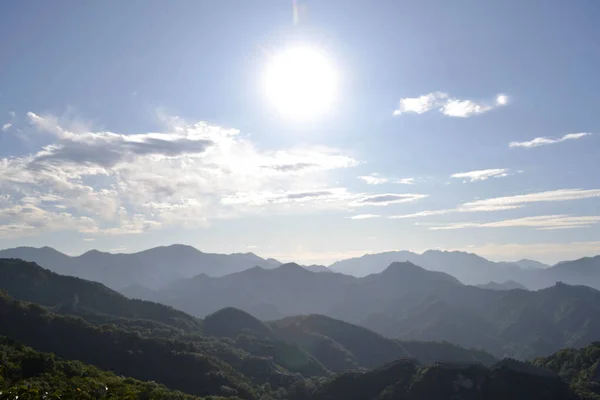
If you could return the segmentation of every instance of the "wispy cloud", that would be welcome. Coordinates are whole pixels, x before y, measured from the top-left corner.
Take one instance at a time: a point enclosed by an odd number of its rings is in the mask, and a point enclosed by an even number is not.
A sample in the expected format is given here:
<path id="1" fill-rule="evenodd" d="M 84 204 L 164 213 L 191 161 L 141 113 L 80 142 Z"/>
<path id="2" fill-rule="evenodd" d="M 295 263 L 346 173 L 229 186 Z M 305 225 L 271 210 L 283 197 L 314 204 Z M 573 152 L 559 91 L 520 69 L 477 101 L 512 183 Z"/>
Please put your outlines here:
<path id="1" fill-rule="evenodd" d="M 494 177 L 496 178 L 508 176 L 508 169 L 487 169 L 485 170 L 478 170 L 460 173 L 456 173 L 449 176 L 452 178 L 456 178 L 465 179 L 471 182 L 486 180 L 489 178 Z"/>
<path id="2" fill-rule="evenodd" d="M 440 91 L 419 96 L 415 98 L 404 98 L 400 100 L 398 109 L 393 112 L 393 115 L 400 115 L 407 112 L 412 113 L 422 114 L 429 111 L 434 108 L 440 106 L 448 98 L 448 94 Z"/>
<path id="3" fill-rule="evenodd" d="M 403 178 L 396 181 L 395 182 L 395 183 L 400 184 L 404 184 L 408 185 L 416 183 L 415 182 L 415 178 L 411 178 L 413 177 L 409 178 Z"/>
<path id="4" fill-rule="evenodd" d="M 501 211 L 515 209 L 524 207 L 527 203 L 566 201 L 598 197 L 600 197 L 600 189 L 561 189 L 559 190 L 541 192 L 519 195 L 493 198 L 478 200 L 464 203 L 454 208 L 434 210 L 426 210 L 415 213 L 391 216 L 388 218 L 397 219 L 403 219 L 424 217 L 457 213 L 486 212 Z"/>
<path id="5" fill-rule="evenodd" d="M 415 183 L 415 178 L 412 177 L 399 179 L 393 178 L 384 177 L 376 173 L 364 176 L 358 176 L 358 178 L 371 185 L 378 185 L 386 183 L 401 184 L 406 185 L 410 185 Z"/>
<path id="6" fill-rule="evenodd" d="M 235 130 L 202 122 L 190 123 L 176 117 L 160 116 L 165 128 L 156 133 L 127 134 L 94 130 L 88 124 L 29 112 L 27 122 L 48 135 L 43 142 L 52 142 L 28 155 L 0 158 L 0 187 L 6 198 L 0 205 L 0 236 L 12 237 L 54 230 L 67 230 L 106 235 L 139 233 L 169 225 L 186 226 L 201 226 L 214 219 L 230 218 L 247 213 L 268 212 L 275 209 L 279 212 L 310 212 L 335 203 L 338 209 L 363 196 L 349 193 L 343 188 L 329 187 L 329 171 L 355 166 L 359 162 L 339 149 L 319 147 L 300 147 L 269 151 L 261 150 Z"/>
<path id="7" fill-rule="evenodd" d="M 358 176 L 358 179 L 360 179 L 370 185 L 377 185 L 386 183 L 390 180 L 387 178 L 382 177 L 375 173 L 370 175 L 364 176 Z"/>
<path id="8" fill-rule="evenodd" d="M 513 142 L 509 143 L 509 147 L 517 147 L 530 148 L 548 145 L 559 143 L 570 140 L 574 140 L 582 138 L 591 135 L 591 133 L 571 133 L 563 136 L 559 138 L 538 137 L 530 141 L 520 142 Z"/>
<path id="9" fill-rule="evenodd" d="M 429 196 L 424 194 L 379 194 L 377 195 L 366 195 L 354 201 L 351 205 L 354 206 L 386 206 L 392 204 L 413 202 L 424 198 Z"/>
<path id="10" fill-rule="evenodd" d="M 596 197 L 600 197 L 600 189 L 563 189 L 559 190 L 540 192 L 520 195 L 492 198 L 464 203 L 462 206 L 466 208 L 479 208 L 503 206 L 522 206 L 528 203 L 549 202 L 575 200 Z"/>
<path id="11" fill-rule="evenodd" d="M 431 216 L 448 214 L 458 212 L 458 209 L 441 209 L 439 210 L 425 210 L 420 212 L 408 214 L 400 215 L 393 215 L 388 218 L 395 219 L 405 219 L 423 217 Z"/>
<path id="12" fill-rule="evenodd" d="M 497 95 L 493 102 L 480 102 L 472 100 L 452 98 L 446 93 L 438 91 L 412 98 L 402 98 L 399 102 L 399 106 L 392 114 L 396 116 L 406 113 L 411 113 L 422 114 L 436 108 L 443 114 L 447 116 L 464 118 L 470 116 L 484 113 L 498 107 L 508 104 L 509 100 L 508 96 L 501 94 Z"/>
<path id="13" fill-rule="evenodd" d="M 253 205 L 258 206 L 271 204 L 300 203 L 304 203 L 313 201 L 326 202 L 338 202 L 347 200 L 353 197 L 345 188 L 331 188 L 327 189 L 305 191 L 255 192 L 246 192 L 238 193 L 222 198 L 221 202 L 226 205 Z"/>
<path id="14" fill-rule="evenodd" d="M 580 216 L 558 215 L 547 215 L 543 216 L 538 216 L 481 223 L 475 222 L 462 222 L 430 227 L 429 230 L 450 230 L 470 228 L 495 228 L 518 227 L 531 227 L 540 230 L 547 230 L 568 229 L 589 227 L 600 222 L 600 216 Z"/>
<path id="15" fill-rule="evenodd" d="M 357 215 L 349 217 L 349 219 L 357 220 L 368 219 L 378 218 L 382 216 L 375 214 L 360 214 L 358 215 Z"/>

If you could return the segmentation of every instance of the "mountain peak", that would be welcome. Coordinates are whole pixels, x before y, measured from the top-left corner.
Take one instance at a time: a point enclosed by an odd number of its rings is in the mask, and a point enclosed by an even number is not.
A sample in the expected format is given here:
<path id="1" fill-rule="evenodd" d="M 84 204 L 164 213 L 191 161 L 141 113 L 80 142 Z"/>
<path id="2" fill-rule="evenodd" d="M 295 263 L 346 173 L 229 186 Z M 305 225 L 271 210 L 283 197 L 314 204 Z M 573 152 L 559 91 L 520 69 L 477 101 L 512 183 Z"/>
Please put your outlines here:
<path id="1" fill-rule="evenodd" d="M 103 254 L 108 254 L 110 253 L 103 252 L 96 249 L 92 249 L 82 254 L 80 257 L 91 256 L 95 256 Z"/>
<path id="2" fill-rule="evenodd" d="M 389 265 L 381 274 L 388 274 L 402 272 L 402 273 L 417 272 L 428 272 L 423 268 L 418 266 L 409 261 L 402 262 L 394 262 Z"/>
<path id="3" fill-rule="evenodd" d="M 294 271 L 311 272 L 306 269 L 298 264 L 293 262 L 289 263 L 287 263 L 283 264 L 276 268 L 275 269 L 275 270 L 282 271 Z"/>

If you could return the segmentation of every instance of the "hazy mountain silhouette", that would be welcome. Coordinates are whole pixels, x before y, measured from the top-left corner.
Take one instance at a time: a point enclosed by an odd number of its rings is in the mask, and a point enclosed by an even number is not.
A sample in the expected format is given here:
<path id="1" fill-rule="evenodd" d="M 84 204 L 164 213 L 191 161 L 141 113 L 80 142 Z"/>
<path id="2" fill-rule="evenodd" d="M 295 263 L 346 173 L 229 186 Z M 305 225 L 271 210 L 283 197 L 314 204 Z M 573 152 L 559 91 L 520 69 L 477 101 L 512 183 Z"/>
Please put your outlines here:
<path id="1" fill-rule="evenodd" d="M 0 251 L 0 258 L 18 258 L 35 262 L 55 272 L 101 282 L 130 295 L 142 296 L 134 290 L 156 289 L 172 282 L 202 274 L 218 277 L 245 270 L 257 266 L 269 269 L 282 265 L 278 260 L 264 259 L 252 253 L 216 254 L 202 252 L 190 246 L 180 245 L 162 246 L 131 254 L 114 254 L 93 250 L 76 257 L 71 257 L 48 247 L 38 248 L 22 247 Z M 328 267 L 319 265 L 303 266 L 308 270 L 316 272 L 337 272 L 358 277 L 381 272 L 393 262 L 409 261 L 428 270 L 444 272 L 455 277 L 464 284 L 481 285 L 491 282 L 514 281 L 529 289 L 538 289 L 554 285 L 558 281 L 580 285 L 586 285 L 600 289 L 600 270 L 598 257 L 563 262 L 551 267 L 533 260 L 522 260 L 515 262 L 493 262 L 475 254 L 455 251 L 428 250 L 422 254 L 403 251 L 368 254 L 361 257 L 338 261 Z"/>
<path id="2" fill-rule="evenodd" d="M 210 277 L 203 275 L 178 282 L 174 287 L 156 292 L 153 300 L 163 302 L 200 317 L 204 316 L 225 307 L 235 307 L 246 311 L 264 320 L 304 314 L 320 314 L 367 327 L 387 337 L 416 340 L 438 341 L 445 340 L 462 346 L 483 348 L 498 356 L 525 358 L 548 354 L 565 346 L 582 346 L 592 342 L 594 334 L 600 335 L 600 292 L 585 286 L 556 285 L 540 291 L 512 290 L 490 290 L 464 285 L 455 278 L 442 272 L 426 270 L 408 262 L 393 263 L 380 273 L 358 278 L 337 273 L 313 273 L 293 263 L 269 270 L 258 267 L 223 277 Z M 518 286 L 510 281 L 507 285 Z"/>
<path id="3" fill-rule="evenodd" d="M 202 323 L 197 319 L 180 311 L 164 305 L 141 300 L 129 299 L 99 283 L 69 276 L 64 276 L 42 268 L 34 263 L 13 259 L 0 259 L 0 289 L 5 290 L 12 298 L 36 303 L 51 308 L 56 312 L 87 317 L 104 316 L 133 319 L 151 320 L 187 331 L 192 331 L 200 329 Z"/>
<path id="4" fill-rule="evenodd" d="M 0 261 L 0 305 L 0 334 L 69 359 L 81 360 L 122 375 L 162 383 L 171 388 L 203 396 L 256 399 L 390 399 L 474 398 L 499 399 L 593 399 L 599 392 L 598 344 L 578 350 L 569 349 L 529 364 L 507 359 L 496 363 L 492 355 L 443 342 L 421 342 L 390 339 L 359 326 L 321 315 L 294 316 L 266 323 L 239 309 L 225 308 L 212 313 L 203 321 L 159 304 L 129 300 L 98 283 L 55 274 L 32 263 L 12 259 Z M 234 274 L 234 281 L 200 275 L 199 282 L 221 281 L 224 291 L 232 281 L 239 285 L 241 276 L 253 276 L 257 281 L 280 282 L 279 291 L 301 291 L 303 285 L 315 283 L 311 277 L 323 277 L 329 287 L 339 284 L 361 295 L 381 291 L 384 328 L 409 331 L 422 337 L 442 335 L 466 342 L 478 342 L 507 351 L 530 351 L 530 356 L 549 351 L 558 344 L 578 347 L 599 337 L 600 292 L 588 287 L 562 284 L 536 292 L 521 290 L 495 291 L 466 286 L 447 274 L 428 271 L 409 263 L 394 263 L 381 273 L 362 278 L 311 272 L 293 263 L 271 270 L 257 268 Z M 170 398 L 185 398 L 183 394 L 171 393 L 154 383 L 123 380 L 77 362 L 59 360 L 49 354 L 41 354 L 0 337 L 5 366 L 0 371 L 2 390 L 19 397 L 50 387 L 68 397 L 65 393 L 103 395 L 108 389 L 112 395 Z M 39 302 L 48 308 L 10 298 L 6 291 L 22 298 Z M 77 380 L 77 392 L 72 387 L 71 379 Z M 50 310 L 71 315 L 58 315 Z M 350 369 L 355 371 L 335 374 Z"/>
<path id="5" fill-rule="evenodd" d="M 530 269 L 541 269 L 548 268 L 551 266 L 550 265 L 539 262 L 539 261 L 527 259 L 523 259 L 513 262 L 505 262 L 511 264 L 515 264 L 521 267 L 521 268 Z"/>
<path id="6" fill-rule="evenodd" d="M 223 254 L 204 253 L 190 246 L 180 245 L 162 246 L 130 254 L 114 254 L 92 250 L 74 258 L 47 247 L 40 248 L 22 247 L 0 251 L 0 258 L 17 258 L 38 263 L 45 268 L 61 274 L 70 275 L 103 283 L 112 288 L 117 289 L 126 288 L 133 285 L 139 285 L 149 288 L 156 288 L 177 279 L 190 277 L 203 273 L 213 276 L 221 276 L 244 270 L 256 266 L 261 266 L 265 268 L 272 268 L 281 264 L 272 258 L 266 260 L 252 253 L 236 253 L 227 255 Z"/>
<path id="7" fill-rule="evenodd" d="M 309 265 L 307 266 L 302 266 L 306 269 L 313 272 L 334 272 L 325 266 L 321 265 Z"/>
<path id="8" fill-rule="evenodd" d="M 202 332 L 205 336 L 229 338 L 232 342 L 226 345 L 240 349 L 254 356 L 274 358 L 276 363 L 292 371 L 315 376 L 323 376 L 335 371 L 351 368 L 367 368 L 380 366 L 398 357 L 412 356 L 422 362 L 477 360 L 489 364 L 495 361 L 491 355 L 478 351 L 465 349 L 445 343 L 410 343 L 411 350 L 407 351 L 401 342 L 386 338 L 367 329 L 320 315 L 293 317 L 269 323 L 264 323 L 248 313 L 231 307 L 221 309 L 209 315 L 202 321 L 182 312 L 160 304 L 144 301 L 128 299 L 99 283 L 57 274 L 32 263 L 14 259 L 0 259 L 0 288 L 13 298 L 46 306 L 54 312 L 80 317 L 93 324 L 109 323 L 116 324 L 121 328 L 138 330 L 143 327 L 144 335 L 164 337 L 164 325 L 177 329 L 168 331 L 172 339 L 177 338 L 177 332 L 186 335 L 196 335 Z M 287 266 L 288 271 L 298 270 L 296 266 Z M 347 360 L 355 360 L 350 365 Z"/>
<path id="9" fill-rule="evenodd" d="M 600 289 L 600 254 L 599 256 L 582 258 L 577 260 L 561 262 L 541 272 L 545 279 L 555 282 L 561 282 L 576 285 L 586 285 Z"/>
<path id="10" fill-rule="evenodd" d="M 524 269 L 513 263 L 495 263 L 475 254 L 456 251 L 449 251 L 429 250 L 421 254 L 405 251 L 377 253 L 365 255 L 361 257 L 344 260 L 332 264 L 329 268 L 334 271 L 353 275 L 358 277 L 380 272 L 391 263 L 397 261 L 408 261 L 429 270 L 448 273 L 466 284 L 481 284 L 491 281 L 506 281 L 514 278 Z"/>
<path id="11" fill-rule="evenodd" d="M 495 358 L 486 352 L 475 350 L 470 350 L 445 342 L 424 342 L 402 341 L 387 338 L 365 328 L 321 315 L 311 315 L 290 317 L 269 323 L 275 333 L 289 342 L 296 344 L 317 358 L 332 371 L 352 369 L 361 367 L 374 368 L 398 358 L 414 358 L 423 363 L 431 363 L 443 361 L 452 362 L 479 362 L 486 365 L 490 365 L 496 362 Z"/>
<path id="12" fill-rule="evenodd" d="M 383 271 L 393 261 L 409 261 L 428 270 L 445 272 L 455 277 L 465 284 L 474 285 L 482 285 L 492 282 L 501 282 L 512 281 L 529 289 L 539 289 L 551 286 L 558 282 L 563 282 L 576 285 L 586 285 L 600 290 L 600 256 L 584 258 L 577 260 L 561 262 L 551 267 L 545 264 L 526 259 L 515 262 L 493 262 L 475 254 L 456 251 L 446 251 L 430 250 L 420 254 L 404 251 L 368 254 L 361 257 L 338 261 L 328 267 L 333 271 L 360 277 Z"/>
<path id="13" fill-rule="evenodd" d="M 511 280 L 501 283 L 493 282 L 489 282 L 485 284 L 476 285 L 477 287 L 485 289 L 500 290 L 509 290 L 518 289 L 527 290 L 527 288 L 517 282 Z"/>

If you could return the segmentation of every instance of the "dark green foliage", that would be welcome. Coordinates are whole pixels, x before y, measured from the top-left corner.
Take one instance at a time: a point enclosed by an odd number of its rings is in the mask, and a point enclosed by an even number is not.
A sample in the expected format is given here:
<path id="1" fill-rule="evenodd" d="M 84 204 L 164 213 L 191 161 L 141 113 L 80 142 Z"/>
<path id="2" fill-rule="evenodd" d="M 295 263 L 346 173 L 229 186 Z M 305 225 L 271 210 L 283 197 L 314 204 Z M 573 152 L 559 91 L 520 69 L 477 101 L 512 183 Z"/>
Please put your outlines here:
<path id="1" fill-rule="evenodd" d="M 275 336 L 269 327 L 251 315 L 243 311 L 231 307 L 227 307 L 207 316 L 204 320 L 204 331 L 206 335 L 220 337 L 235 337 L 240 334 L 249 332 L 260 336 L 273 338 Z"/>
<path id="2" fill-rule="evenodd" d="M 538 359 L 533 361 L 534 365 L 547 368 L 553 371 L 569 381 L 573 389 L 583 397 L 589 399 L 600 400 L 600 342 L 596 342 L 582 349 L 564 349 L 548 357 Z"/>
<path id="3" fill-rule="evenodd" d="M 437 364 L 430 366 L 420 366 L 412 361 L 398 361 L 372 371 L 361 373 L 350 373 L 342 374 L 319 386 L 303 399 L 322 400 L 347 399 L 352 400 L 428 400 L 435 399 L 478 400 L 482 399 L 491 400 L 576 400 L 580 399 L 561 378 L 552 374 L 541 373 L 534 368 L 530 370 L 508 365 L 500 365 L 489 368 L 476 364 Z"/>
<path id="4" fill-rule="evenodd" d="M 375 368 L 399 358 L 413 358 L 422 363 L 428 364 L 441 361 L 450 362 L 479 362 L 485 365 L 490 365 L 496 362 L 495 358 L 486 352 L 478 350 L 470 350 L 444 342 L 433 342 L 399 341 L 386 338 L 365 328 L 320 315 L 309 315 L 307 316 L 290 317 L 270 323 L 273 331 L 290 343 L 294 343 L 306 350 L 331 370 L 336 372 L 350 369 L 365 368 Z"/>
<path id="5" fill-rule="evenodd" d="M 326 376 L 330 373 L 321 363 L 294 344 L 287 343 L 280 338 L 265 324 L 244 311 L 232 308 L 225 308 L 206 317 L 204 321 L 204 334 L 219 337 L 229 337 L 234 339 L 234 345 L 255 356 L 266 357 L 291 372 L 297 372 L 306 377 L 313 376 Z"/>
<path id="6" fill-rule="evenodd" d="M 498 361 L 490 354 L 482 350 L 474 349 L 469 349 L 447 342 L 434 342 L 412 341 L 399 341 L 408 354 L 424 364 L 430 364 L 438 362 L 480 363 L 489 367 Z"/>
<path id="7" fill-rule="evenodd" d="M 309 315 L 307 316 L 290 317 L 271 323 L 274 330 L 287 340 L 298 344 L 336 371 L 351 368 L 353 364 L 358 367 L 369 368 L 377 367 L 397 358 L 409 356 L 399 343 L 385 338 L 380 335 L 361 327 L 320 315 Z M 334 358 L 340 357 L 341 361 Z"/>
<path id="8" fill-rule="evenodd" d="M 112 373 L 103 371 L 77 361 L 67 361 L 47 353 L 40 353 L 7 338 L 0 336 L 0 398 L 14 398 L 35 399 L 39 398 L 52 399 L 101 399 L 105 398 L 134 399 L 167 399 L 178 400 L 197 399 L 197 397 L 179 392 L 171 391 L 164 386 L 153 382 L 144 382 L 128 378 L 119 377 Z"/>
<path id="9" fill-rule="evenodd" d="M 99 327 L 93 326 L 78 318 L 55 315 L 36 305 L 23 303 L 10 299 L 6 294 L 0 294 L 0 334 L 15 339 L 38 350 L 52 352 L 64 358 L 78 360 L 127 376 L 138 379 L 157 381 L 171 388 L 202 396 L 227 394 L 223 388 L 230 388 L 237 391 L 241 397 L 251 399 L 259 397 L 249 380 L 223 361 L 205 354 L 198 354 L 193 344 L 155 338 L 145 338 L 138 334 L 107 325 Z"/>

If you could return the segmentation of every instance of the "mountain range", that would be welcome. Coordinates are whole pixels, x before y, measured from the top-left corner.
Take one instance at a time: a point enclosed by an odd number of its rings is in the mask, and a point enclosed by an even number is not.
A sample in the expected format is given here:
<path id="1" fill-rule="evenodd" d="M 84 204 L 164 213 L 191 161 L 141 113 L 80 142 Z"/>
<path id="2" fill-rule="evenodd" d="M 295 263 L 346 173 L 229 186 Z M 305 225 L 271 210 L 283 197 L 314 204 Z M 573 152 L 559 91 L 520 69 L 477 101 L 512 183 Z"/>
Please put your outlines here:
<path id="1" fill-rule="evenodd" d="M 274 320 L 297 315 L 320 314 L 365 327 L 388 337 L 410 340 L 448 341 L 462 346 L 482 348 L 499 357 L 531 358 L 548 354 L 566 346 L 580 347 L 593 341 L 600 333 L 600 291 L 584 286 L 575 286 L 559 283 L 541 290 L 482 288 L 463 284 L 457 279 L 446 273 L 426 270 L 409 262 L 394 262 L 382 272 L 359 278 L 338 273 L 317 273 L 309 271 L 296 264 L 286 264 L 273 269 L 254 268 L 222 277 L 197 276 L 145 294 L 151 294 L 146 299 L 168 304 L 198 317 L 203 317 L 225 307 L 235 307 L 250 313 L 263 320 Z"/>
<path id="2" fill-rule="evenodd" d="M 218 277 L 245 270 L 257 266 L 267 269 L 275 268 L 283 263 L 271 258 L 262 258 L 252 253 L 216 254 L 202 252 L 190 246 L 180 245 L 171 245 L 129 254 L 114 254 L 92 250 L 78 256 L 69 256 L 49 247 L 38 248 L 22 247 L 0 250 L 0 258 L 17 258 L 38 263 L 55 272 L 100 282 L 114 289 L 127 291 L 131 293 L 163 288 L 176 282 L 203 274 L 213 277 Z M 384 252 L 338 261 L 328 267 L 320 265 L 303 266 L 303 268 L 316 272 L 337 272 L 358 277 L 381 272 L 394 261 L 409 261 L 428 270 L 444 272 L 455 277 L 464 284 L 479 285 L 512 281 L 528 289 L 540 289 L 561 282 L 576 285 L 585 285 L 600 289 L 600 256 L 562 262 L 552 266 L 531 260 L 522 260 L 514 262 L 493 262 L 475 254 L 455 251 L 430 250 L 421 254 L 405 251 Z"/>
<path id="3" fill-rule="evenodd" d="M 69 256 L 49 247 L 36 248 L 30 247 L 19 247 L 0 251 L 0 258 L 16 258 L 37 263 L 55 272 L 66 275 L 70 275 L 102 283 L 114 289 L 119 289 L 134 285 L 139 285 L 150 288 L 160 287 L 164 283 L 205 273 L 211 276 L 221 276 L 240 271 L 256 266 L 271 268 L 280 265 L 279 261 L 272 259 L 264 259 L 252 253 L 236 253 L 227 255 L 223 254 L 204 253 L 190 246 L 179 245 L 158 247 L 131 254 L 115 254 L 93 250 L 87 252 L 79 256 Z"/>
<path id="4" fill-rule="evenodd" d="M 594 400 L 600 393 L 600 342 L 578 350 L 565 350 L 531 362 L 499 361 L 483 350 L 467 349 L 447 342 L 409 341 L 389 338 L 360 326 L 319 314 L 300 315 L 264 322 L 237 308 L 225 307 L 200 319 L 170 307 L 147 301 L 131 300 L 99 283 L 57 274 L 32 263 L 14 259 L 0 259 L 0 350 L 4 368 L 0 369 L 0 393 L 19 398 L 50 398 L 109 397 L 183 399 L 213 396 L 209 398 L 270 400 L 399 399 L 425 400 L 433 398 L 478 399 L 551 399 Z M 598 337 L 598 294 L 593 288 L 562 285 L 536 292 L 518 289 L 499 291 L 466 286 L 447 274 L 425 270 L 410 263 L 393 263 L 381 273 L 359 278 L 336 273 L 313 272 L 293 264 L 270 269 L 255 268 L 223 277 L 200 277 L 200 281 L 210 280 L 239 283 L 245 274 L 257 275 L 265 284 L 259 289 L 266 290 L 272 282 L 280 282 L 279 293 L 266 295 L 281 300 L 290 288 L 296 295 L 319 276 L 330 286 L 336 281 L 363 294 L 379 293 L 380 309 L 393 316 L 385 304 L 411 308 L 426 320 L 423 331 L 444 329 L 443 323 L 462 316 L 451 308 L 464 304 L 463 314 L 478 309 L 490 313 L 488 322 L 500 318 L 501 331 L 494 339 L 550 353 L 556 341 L 579 347 Z M 440 309 L 446 318 L 433 320 L 426 306 L 452 300 L 452 307 Z M 461 334 L 482 328 L 473 323 L 482 315 L 475 313 L 455 326 L 465 323 Z M 414 317 L 405 327 L 416 327 Z"/>

